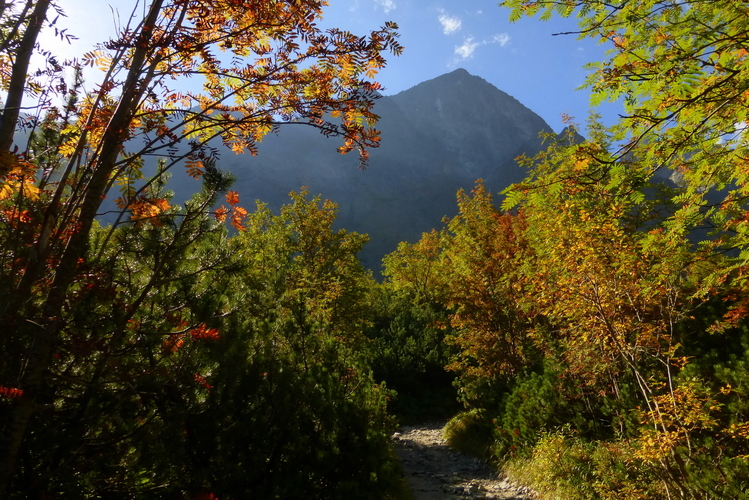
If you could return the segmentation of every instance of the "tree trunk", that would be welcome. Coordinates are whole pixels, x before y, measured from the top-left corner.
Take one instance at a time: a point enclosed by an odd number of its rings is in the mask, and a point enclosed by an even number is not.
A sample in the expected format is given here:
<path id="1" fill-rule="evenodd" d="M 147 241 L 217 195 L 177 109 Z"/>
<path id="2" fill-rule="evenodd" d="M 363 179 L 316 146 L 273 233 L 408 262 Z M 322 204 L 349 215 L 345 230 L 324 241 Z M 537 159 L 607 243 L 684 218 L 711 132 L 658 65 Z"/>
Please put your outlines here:
<path id="1" fill-rule="evenodd" d="M 35 408 L 37 395 L 45 380 L 54 342 L 59 332 L 62 309 L 69 288 L 75 280 L 79 260 L 85 257 L 90 231 L 117 160 L 123 142 L 137 107 L 149 82 L 144 77 L 143 71 L 147 56 L 152 49 L 152 36 L 164 0 L 153 0 L 148 14 L 143 23 L 129 67 L 130 67 L 117 108 L 103 136 L 99 157 L 93 160 L 94 173 L 86 186 L 77 221 L 80 228 L 70 239 L 56 268 L 53 282 L 44 304 L 42 315 L 34 321 L 27 321 L 20 328 L 34 340 L 20 388 L 24 391 L 23 397 L 19 399 L 0 438 L 0 498 L 4 498 L 14 475 L 23 438 Z M 3 114 L 3 126 L 7 123 Z M 48 5 L 50 0 L 43 0 Z"/>
<path id="2" fill-rule="evenodd" d="M 49 5 L 51 0 L 38 0 L 29 19 L 29 23 L 24 33 L 17 52 L 12 71 L 4 110 L 0 119 L 0 151 L 10 150 L 12 144 L 16 126 L 21 107 L 30 61 L 36 41 L 44 22 Z"/>

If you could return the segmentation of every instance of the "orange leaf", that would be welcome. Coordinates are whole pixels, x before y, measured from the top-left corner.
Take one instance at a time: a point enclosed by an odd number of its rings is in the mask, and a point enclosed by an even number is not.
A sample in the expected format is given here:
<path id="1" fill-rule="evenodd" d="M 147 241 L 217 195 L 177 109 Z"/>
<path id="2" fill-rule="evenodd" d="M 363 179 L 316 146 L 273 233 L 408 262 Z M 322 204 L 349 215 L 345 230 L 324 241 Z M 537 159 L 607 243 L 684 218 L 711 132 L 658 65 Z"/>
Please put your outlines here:
<path id="1" fill-rule="evenodd" d="M 217 209 L 214 215 L 214 216 L 219 222 L 223 223 L 226 219 L 229 212 L 229 211 L 226 207 L 222 205 L 221 207 Z"/>
<path id="2" fill-rule="evenodd" d="M 193 340 L 207 339 L 212 340 L 217 340 L 220 338 L 220 334 L 218 330 L 213 328 L 209 328 L 203 323 L 194 328 L 190 332 L 191 336 Z"/>
<path id="3" fill-rule="evenodd" d="M 239 231 L 244 231 L 245 227 L 243 221 L 247 214 L 247 211 L 243 208 L 239 206 L 234 206 L 232 211 L 231 218 L 231 225 Z"/>
<path id="4" fill-rule="evenodd" d="M 20 389 L 9 387 L 4 386 L 0 386 L 0 396 L 4 396 L 11 399 L 18 398 L 22 397 L 24 391 Z"/>
<path id="5" fill-rule="evenodd" d="M 233 206 L 239 203 L 239 197 L 237 192 L 235 191 L 228 191 L 226 194 L 226 199 L 229 204 Z"/>

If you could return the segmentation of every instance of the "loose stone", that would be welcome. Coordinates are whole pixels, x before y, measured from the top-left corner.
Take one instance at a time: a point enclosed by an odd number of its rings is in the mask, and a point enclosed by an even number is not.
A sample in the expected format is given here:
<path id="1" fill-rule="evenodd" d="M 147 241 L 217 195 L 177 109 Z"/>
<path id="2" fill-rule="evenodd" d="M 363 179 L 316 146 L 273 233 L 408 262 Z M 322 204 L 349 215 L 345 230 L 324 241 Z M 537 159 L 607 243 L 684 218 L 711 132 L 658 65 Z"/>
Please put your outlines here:
<path id="1" fill-rule="evenodd" d="M 392 436 L 394 444 L 415 500 L 463 500 L 467 499 L 518 500 L 531 500 L 535 497 L 528 489 L 516 486 L 505 478 L 501 477 L 487 464 L 474 458 L 456 452 L 450 449 L 442 436 L 443 423 L 434 423 L 421 426 L 404 427 Z"/>

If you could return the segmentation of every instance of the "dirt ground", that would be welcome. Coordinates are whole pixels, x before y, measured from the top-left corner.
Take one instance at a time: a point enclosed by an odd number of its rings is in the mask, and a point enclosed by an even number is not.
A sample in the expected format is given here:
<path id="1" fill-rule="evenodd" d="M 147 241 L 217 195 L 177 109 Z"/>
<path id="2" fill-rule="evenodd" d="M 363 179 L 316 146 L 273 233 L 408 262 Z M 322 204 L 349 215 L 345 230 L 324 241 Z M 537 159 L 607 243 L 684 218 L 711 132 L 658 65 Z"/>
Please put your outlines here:
<path id="1" fill-rule="evenodd" d="M 535 498 L 528 489 L 513 484 L 504 478 L 498 476 L 497 472 L 481 460 L 459 453 L 449 448 L 442 436 L 443 423 L 434 423 L 419 426 L 403 427 L 393 435 L 394 443 L 408 482 L 414 494 L 414 500 L 447 500 L 484 499 L 529 500 Z"/>

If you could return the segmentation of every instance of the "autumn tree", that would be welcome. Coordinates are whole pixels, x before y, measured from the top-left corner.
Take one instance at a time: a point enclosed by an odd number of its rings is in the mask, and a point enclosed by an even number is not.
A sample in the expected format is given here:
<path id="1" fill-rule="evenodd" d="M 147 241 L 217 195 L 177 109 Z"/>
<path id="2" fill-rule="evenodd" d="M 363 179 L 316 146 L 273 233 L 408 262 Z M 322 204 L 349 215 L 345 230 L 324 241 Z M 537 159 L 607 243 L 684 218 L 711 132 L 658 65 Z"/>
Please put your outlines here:
<path id="1" fill-rule="evenodd" d="M 40 407 L 39 397 L 50 382 L 50 363 L 70 327 L 67 314 L 74 296 L 95 267 L 106 266 L 106 253 L 91 251 L 91 236 L 102 202 L 115 187 L 119 192 L 116 202 L 122 213 L 117 222 L 146 230 L 176 210 L 154 185 L 162 175 L 177 165 L 186 165 L 189 173 L 210 183 L 212 172 L 206 167 L 218 154 L 208 141 L 218 140 L 235 152 L 257 152 L 255 143 L 284 123 L 302 123 L 343 138 L 342 153 L 357 149 L 364 165 L 368 148 L 378 144 L 372 107 L 378 85 L 370 80 L 385 63 L 383 52 L 400 53 L 394 23 L 363 38 L 337 29 L 321 30 L 316 23 L 326 2 L 315 0 L 294 1 L 156 0 L 136 4 L 129 22 L 109 41 L 69 64 L 101 66 L 104 74 L 93 92 L 85 95 L 70 94 L 68 87 L 60 84 L 59 93 L 68 94 L 67 109 L 48 106 L 40 112 L 59 130 L 43 154 L 56 157 L 42 169 L 34 153 L 9 150 L 24 91 L 35 91 L 35 83 L 27 79 L 29 54 L 55 3 L 47 0 L 2 3 L 3 66 L 0 76 L 8 95 L 0 123 L 2 146 L 1 192 L 3 249 L 0 282 L 0 322 L 7 326 L 2 343 L 9 360 L 3 364 L 0 384 L 20 396 L 3 401 L 3 426 L 0 441 L 0 490 L 7 490 L 26 431 Z M 99 332 L 101 343 L 125 334 L 132 311 L 122 317 L 126 321 Z M 154 177 L 145 179 L 144 158 L 155 155 L 166 158 Z M 226 215 L 241 229 L 244 212 L 235 204 Z M 200 79 L 200 90 L 179 89 L 173 85 Z M 57 116 L 71 116 L 60 126 Z"/>
<path id="2" fill-rule="evenodd" d="M 593 139 L 582 145 L 553 145 L 537 157 L 528 180 L 509 189 L 506 204 L 519 203 L 527 219 L 526 237 L 534 255 L 523 266 L 527 304 L 531 306 L 530 312 L 540 319 L 533 335 L 537 344 L 551 358 L 561 356 L 567 375 L 584 383 L 583 396 L 619 401 L 608 405 L 615 409 L 612 425 L 625 429 L 633 402 L 624 389 L 629 384 L 638 389 L 643 422 L 650 425 L 648 437 L 652 460 L 659 460 L 668 477 L 665 486 L 686 493 L 690 457 L 683 450 L 694 433 L 714 429 L 714 417 L 707 408 L 715 403 L 710 393 L 687 381 L 679 384 L 677 376 L 688 361 L 681 346 L 684 339 L 678 325 L 686 319 L 696 304 L 689 300 L 692 285 L 683 278 L 699 257 L 691 252 L 689 241 L 662 230 L 660 224 L 672 213 L 669 201 L 658 186 L 643 182 L 636 169 L 612 173 L 589 159 L 592 151 L 600 158 L 607 156 L 606 145 Z M 684 404 L 689 399 L 696 405 Z"/>
<path id="3" fill-rule="evenodd" d="M 385 258 L 385 273 L 395 290 L 406 290 L 437 303 L 446 309 L 447 317 L 436 327 L 451 328 L 445 340 L 458 349 L 447 368 L 458 373 L 462 400 L 469 405 L 495 397 L 490 387 L 497 382 L 510 380 L 530 364 L 532 345 L 528 340 L 527 328 L 522 307 L 518 269 L 527 251 L 523 233 L 524 221 L 522 216 L 500 212 L 493 204 L 492 195 L 485 190 L 481 181 L 470 194 L 460 190 L 457 196 L 459 215 L 445 221 L 445 229 L 424 234 L 419 242 L 412 244 L 401 243 L 397 251 Z"/>
<path id="4" fill-rule="evenodd" d="M 516 269 L 528 250 L 523 236 L 524 216 L 498 210 L 494 207 L 492 195 L 485 190 L 483 183 L 479 182 L 470 195 L 462 190 L 458 192 L 459 214 L 447 222 L 444 257 L 444 265 L 450 270 L 446 298 L 447 305 L 453 313 L 450 324 L 457 329 L 453 340 L 462 350 L 461 360 L 452 365 L 453 369 L 464 371 L 466 376 L 512 376 L 529 363 L 526 327 L 519 299 Z"/>
<path id="5" fill-rule="evenodd" d="M 746 247 L 745 222 L 747 191 L 747 174 L 744 166 L 747 156 L 746 109 L 749 74 L 747 39 L 749 35 L 749 13 L 746 3 L 728 0 L 680 2 L 676 0 L 649 0 L 602 2 L 593 0 L 549 1 L 507 0 L 501 4 L 512 9 L 511 19 L 540 14 L 544 20 L 554 15 L 577 18 L 580 29 L 573 34 L 608 44 L 611 48 L 605 60 L 590 64 L 592 71 L 584 87 L 592 91 L 592 104 L 608 100 L 622 102 L 626 112 L 610 132 L 618 147 L 609 158 L 589 154 L 591 161 L 612 172 L 637 170 L 643 180 L 657 176 L 670 177 L 682 187 L 674 201 L 679 207 L 663 228 L 678 235 L 699 228 L 713 230 L 713 237 L 702 245 L 707 252 L 744 254 Z M 736 291 L 726 296 L 733 303 L 720 327 L 734 325 L 746 314 L 745 289 L 743 256 L 728 265 L 721 265 L 706 275 L 701 287 L 701 294 L 715 293 L 717 283 L 730 282 Z"/>
<path id="6" fill-rule="evenodd" d="M 661 183 L 668 178 L 678 187 L 670 197 L 674 209 L 648 228 L 651 236 L 636 235 L 639 249 L 667 262 L 667 251 L 678 255 L 689 249 L 691 266 L 681 271 L 687 278 L 671 280 L 682 297 L 705 312 L 716 297 L 723 302 L 721 319 L 708 314 L 712 325 L 702 327 L 715 334 L 740 332 L 746 317 L 745 224 L 747 182 L 745 164 L 747 145 L 745 132 L 747 74 L 747 6 L 743 2 L 654 0 L 604 2 L 581 0 L 565 2 L 510 0 L 501 3 L 512 9 L 511 19 L 540 14 L 543 20 L 555 15 L 578 18 L 579 30 L 574 34 L 609 44 L 611 48 L 606 59 L 590 65 L 592 71 L 585 86 L 592 91 L 593 104 L 606 100 L 622 102 L 625 112 L 617 124 L 609 129 L 615 148 L 582 148 L 570 153 L 560 177 L 548 179 L 541 190 L 569 193 L 575 179 L 589 186 L 605 180 L 609 196 L 616 196 L 628 211 L 645 207 L 643 186 L 651 182 Z M 700 460 L 690 443 L 687 428 L 699 432 L 715 433 L 716 404 L 707 402 L 727 396 L 726 387 L 718 387 L 722 374 L 702 368 L 702 374 L 712 378 L 712 395 L 685 380 L 665 394 L 653 397 L 648 415 L 661 422 L 661 434 L 644 438 L 653 453 L 650 458 L 674 454 L 673 444 L 681 440 L 691 460 Z M 678 467 L 667 468 L 673 490 L 684 496 L 701 496 L 717 487 L 729 486 L 725 473 L 710 486 L 697 486 L 696 474 L 681 462 Z M 714 456 L 702 464 L 703 470 L 716 470 L 716 450 L 707 447 Z M 680 341 L 693 344 L 705 331 L 692 331 Z M 740 439 L 721 444 L 741 454 Z M 648 293 L 666 283 L 660 280 L 640 290 Z M 737 471 L 738 459 L 720 470 Z M 741 420 L 746 415 L 742 410 L 728 418 Z M 670 274 L 678 279 L 678 257 Z M 685 366 L 683 373 L 695 374 L 695 366 Z M 657 303 L 656 297 L 643 297 L 651 306 Z M 636 272 L 641 261 L 626 266 Z M 698 366 L 704 350 L 692 359 Z M 626 241 L 619 238 L 609 246 L 621 245 Z M 658 415 L 663 407 L 671 407 L 670 412 Z M 639 193 L 641 200 L 631 200 L 632 193 Z"/>

